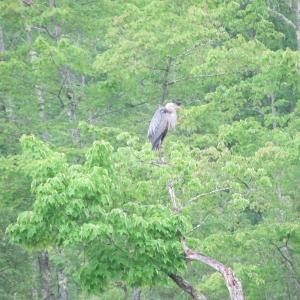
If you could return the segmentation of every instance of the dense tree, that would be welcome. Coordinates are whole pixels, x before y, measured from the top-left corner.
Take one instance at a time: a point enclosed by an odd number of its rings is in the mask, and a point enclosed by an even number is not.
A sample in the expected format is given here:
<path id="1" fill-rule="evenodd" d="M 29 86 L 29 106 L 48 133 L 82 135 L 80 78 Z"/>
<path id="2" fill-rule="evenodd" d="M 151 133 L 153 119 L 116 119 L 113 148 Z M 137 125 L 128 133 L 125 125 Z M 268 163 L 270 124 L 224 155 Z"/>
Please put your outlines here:
<path id="1" fill-rule="evenodd" d="M 0 2 L 0 172 L 0 236 L 0 291 L 5 299 L 37 299 L 48 296 L 54 299 L 87 299 L 87 294 L 101 294 L 101 299 L 127 299 L 131 297 L 147 299 L 225 299 L 229 296 L 222 275 L 209 265 L 192 262 L 192 251 L 230 267 L 241 283 L 247 299 L 298 299 L 300 294 L 299 235 L 299 116 L 300 112 L 299 67 L 300 5 L 298 0 L 284 1 L 275 0 L 127 1 L 48 0 L 24 1 L 10 0 Z M 179 100 L 183 104 L 176 133 L 168 135 L 164 146 L 165 164 L 159 163 L 146 140 L 147 127 L 157 106 L 172 100 Z"/>

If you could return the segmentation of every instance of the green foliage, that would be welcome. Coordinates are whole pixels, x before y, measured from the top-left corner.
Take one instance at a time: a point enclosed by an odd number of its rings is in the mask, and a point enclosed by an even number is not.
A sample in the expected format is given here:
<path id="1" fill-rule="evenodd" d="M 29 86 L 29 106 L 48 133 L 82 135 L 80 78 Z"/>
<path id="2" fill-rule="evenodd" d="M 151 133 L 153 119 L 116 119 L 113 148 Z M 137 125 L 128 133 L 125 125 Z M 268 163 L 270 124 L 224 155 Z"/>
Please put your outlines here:
<path id="1" fill-rule="evenodd" d="M 144 299 L 186 299 L 168 280 L 168 273 L 180 273 L 210 299 L 225 299 L 228 293 L 220 275 L 203 265 L 185 263 L 179 239 L 184 234 L 191 247 L 222 262 L 232 268 L 242 283 L 247 299 L 296 299 L 300 293 L 298 279 L 300 275 L 299 206 L 300 123 L 299 56 L 295 29 L 284 18 L 276 17 L 272 10 L 297 25 L 296 2 L 275 0 L 145 1 L 80 1 L 63 0 L 51 8 L 48 2 L 38 0 L 27 6 L 22 1 L 10 0 L 0 2 L 0 44 L 5 50 L 0 53 L 0 170 L 1 174 L 0 187 L 0 293 L 8 299 L 32 299 L 30 278 L 21 274 L 32 274 L 31 259 L 36 254 L 20 249 L 18 243 L 28 250 L 47 248 L 55 266 L 63 266 L 69 280 L 69 294 L 72 299 L 89 299 L 77 289 L 80 283 L 88 293 L 101 293 L 105 299 L 123 299 L 130 287 L 143 287 Z M 176 134 L 169 133 L 164 142 L 165 164 L 160 164 L 145 139 L 148 124 L 162 97 L 162 89 L 167 84 L 166 102 L 176 99 L 184 104 L 179 114 Z M 167 187 L 172 182 L 181 214 L 172 213 Z M 57 247 L 64 248 L 66 255 L 64 259 L 54 253 Z"/>
<path id="2" fill-rule="evenodd" d="M 64 156 L 52 151 L 49 147 L 32 137 L 22 137 L 23 156 L 25 161 L 30 160 L 29 165 L 25 165 L 25 171 L 31 174 L 33 182 L 32 189 L 36 198 L 32 210 L 19 215 L 17 223 L 8 227 L 7 232 L 13 242 L 23 244 L 28 247 L 54 245 L 65 246 L 84 245 L 85 263 L 82 267 L 80 278 L 87 289 L 91 292 L 102 291 L 110 280 L 121 280 L 133 286 L 151 285 L 165 279 L 168 272 L 176 272 L 184 267 L 184 263 L 181 246 L 179 241 L 180 233 L 186 232 L 186 222 L 183 217 L 171 214 L 169 209 L 161 205 L 141 205 L 137 202 L 128 202 L 119 197 L 123 190 L 122 180 L 111 161 L 112 147 L 106 142 L 94 142 L 93 146 L 87 150 L 85 162 L 81 165 L 67 165 Z"/>

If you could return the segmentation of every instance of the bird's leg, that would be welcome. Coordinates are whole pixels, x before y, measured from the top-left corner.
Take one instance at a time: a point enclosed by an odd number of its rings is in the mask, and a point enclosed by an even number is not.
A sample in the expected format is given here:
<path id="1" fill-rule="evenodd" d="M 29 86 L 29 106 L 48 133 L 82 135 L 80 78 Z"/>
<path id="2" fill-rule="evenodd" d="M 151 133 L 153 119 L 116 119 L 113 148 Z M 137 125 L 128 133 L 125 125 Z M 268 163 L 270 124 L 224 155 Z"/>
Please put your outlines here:
<path id="1" fill-rule="evenodd" d="M 158 148 L 159 152 L 159 158 L 160 158 L 159 162 L 163 164 L 165 163 L 164 156 L 163 155 L 162 144 L 161 142 Z"/>

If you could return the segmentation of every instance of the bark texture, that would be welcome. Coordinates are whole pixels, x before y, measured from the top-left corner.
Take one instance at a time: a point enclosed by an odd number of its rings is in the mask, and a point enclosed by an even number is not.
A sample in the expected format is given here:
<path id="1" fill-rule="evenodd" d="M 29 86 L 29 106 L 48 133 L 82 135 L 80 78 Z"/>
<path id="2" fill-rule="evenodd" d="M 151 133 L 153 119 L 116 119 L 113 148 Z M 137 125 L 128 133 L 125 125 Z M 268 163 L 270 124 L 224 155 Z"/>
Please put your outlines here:
<path id="1" fill-rule="evenodd" d="M 57 275 L 58 283 L 58 300 L 68 300 L 68 295 L 67 282 L 67 278 L 65 275 L 63 266 L 58 266 L 56 271 Z M 62 248 L 58 248 L 57 250 L 57 254 L 60 256 L 62 256 L 64 255 L 64 251 Z"/>
<path id="2" fill-rule="evenodd" d="M 71 130 L 71 134 L 72 140 L 73 145 L 78 145 L 80 141 L 80 134 L 79 129 L 75 127 L 77 118 L 76 115 L 77 103 L 74 92 L 72 86 L 72 74 L 70 70 L 66 67 L 65 67 L 63 71 L 63 76 L 65 80 L 67 87 L 67 97 L 69 101 L 68 104 L 67 109 L 67 113 L 69 121 L 74 126 Z"/>
<path id="3" fill-rule="evenodd" d="M 2 101 L 1 99 L 0 106 L 0 121 L 8 121 L 6 110 L 6 106 L 3 99 Z M 1 52 L 5 51 L 5 47 L 4 40 L 3 30 L 1 26 L 0 27 L 0 52 Z"/>
<path id="4" fill-rule="evenodd" d="M 38 269 L 37 260 L 35 256 L 34 256 L 31 258 L 32 262 L 32 277 L 31 292 L 32 300 L 37 300 L 39 299 L 38 294 Z"/>
<path id="5" fill-rule="evenodd" d="M 141 298 L 141 289 L 137 288 L 134 288 L 133 292 L 133 296 L 132 299 L 135 300 L 140 300 Z"/>
<path id="6" fill-rule="evenodd" d="M 180 237 L 184 252 L 187 260 L 194 260 L 199 261 L 211 267 L 222 274 L 226 285 L 230 295 L 230 300 L 245 300 L 242 288 L 241 282 L 235 276 L 231 268 L 224 266 L 223 264 L 212 258 L 196 252 L 190 249 L 187 245 L 184 237 L 182 236 Z M 180 210 L 177 209 L 175 190 L 171 180 L 167 186 L 168 191 L 173 208 L 174 213 L 180 213 Z"/>
<path id="7" fill-rule="evenodd" d="M 192 285 L 183 278 L 181 276 L 174 274 L 169 274 L 168 276 L 182 289 L 188 294 L 190 295 L 192 299 L 199 300 L 207 300 L 206 296 L 203 296 L 205 295 L 199 293 Z"/>
<path id="8" fill-rule="evenodd" d="M 40 275 L 41 276 L 42 298 L 44 300 L 54 300 L 54 294 L 51 287 L 51 273 L 49 261 L 49 256 L 47 250 L 43 250 L 39 255 L 38 259 L 39 263 Z"/>
<path id="9" fill-rule="evenodd" d="M 58 299 L 61 300 L 68 300 L 67 282 L 66 276 L 65 276 L 63 268 L 59 268 L 57 269 L 58 283 Z"/>
<path id="10" fill-rule="evenodd" d="M 243 292 L 241 283 L 235 276 L 231 268 L 229 268 L 225 266 L 221 263 L 210 257 L 196 252 L 190 249 L 189 248 L 186 243 L 184 238 L 181 239 L 181 240 L 184 250 L 187 259 L 199 261 L 211 267 L 222 274 L 223 277 L 228 290 L 230 295 L 230 299 L 233 300 L 245 300 L 245 298 Z"/>
<path id="11" fill-rule="evenodd" d="M 46 122 L 45 103 L 44 95 L 42 87 L 40 85 L 36 85 L 35 88 L 38 101 L 39 111 L 40 120 L 42 125 L 43 126 L 45 127 Z M 42 135 L 43 139 L 45 142 L 49 142 L 50 137 L 49 136 L 48 130 L 44 128 Z"/>

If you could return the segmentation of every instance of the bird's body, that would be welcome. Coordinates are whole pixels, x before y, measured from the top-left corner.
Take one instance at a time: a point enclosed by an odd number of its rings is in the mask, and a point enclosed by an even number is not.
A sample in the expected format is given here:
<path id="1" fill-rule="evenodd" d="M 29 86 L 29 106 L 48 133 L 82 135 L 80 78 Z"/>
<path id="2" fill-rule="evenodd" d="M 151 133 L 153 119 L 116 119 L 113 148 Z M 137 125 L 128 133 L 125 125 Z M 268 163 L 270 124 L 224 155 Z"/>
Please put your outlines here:
<path id="1" fill-rule="evenodd" d="M 168 103 L 163 107 L 159 107 L 155 113 L 151 121 L 148 131 L 148 137 L 152 145 L 152 150 L 160 150 L 160 148 L 165 137 L 169 129 L 175 129 L 176 123 L 177 118 L 176 111 L 180 106 L 179 104 L 173 103 Z"/>

